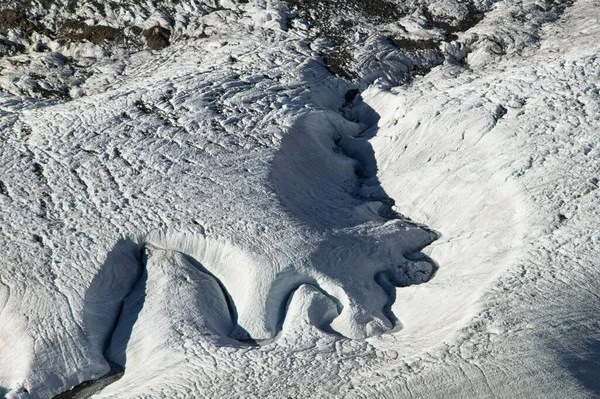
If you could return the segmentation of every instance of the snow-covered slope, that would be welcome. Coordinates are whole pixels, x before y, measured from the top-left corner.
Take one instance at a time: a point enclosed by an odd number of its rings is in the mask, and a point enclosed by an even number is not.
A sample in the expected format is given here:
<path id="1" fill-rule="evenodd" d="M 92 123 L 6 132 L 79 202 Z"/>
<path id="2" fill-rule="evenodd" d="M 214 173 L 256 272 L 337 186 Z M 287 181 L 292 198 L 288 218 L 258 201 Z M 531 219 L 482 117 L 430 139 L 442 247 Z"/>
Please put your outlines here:
<path id="1" fill-rule="evenodd" d="M 0 206 L 0 392 L 11 398 L 94 397 L 416 397 L 439 398 L 490 397 L 592 397 L 600 395 L 599 255 L 600 93 L 598 50 L 600 6 L 596 0 L 561 2 L 410 2 L 399 4 L 381 0 L 373 2 L 277 1 L 128 3 L 101 8 L 98 4 L 30 4 L 25 11 L 29 24 L 16 26 L 4 12 L 6 56 L 0 60 Z M 118 31 L 87 28 L 69 21 L 75 17 L 88 26 L 110 26 Z"/>

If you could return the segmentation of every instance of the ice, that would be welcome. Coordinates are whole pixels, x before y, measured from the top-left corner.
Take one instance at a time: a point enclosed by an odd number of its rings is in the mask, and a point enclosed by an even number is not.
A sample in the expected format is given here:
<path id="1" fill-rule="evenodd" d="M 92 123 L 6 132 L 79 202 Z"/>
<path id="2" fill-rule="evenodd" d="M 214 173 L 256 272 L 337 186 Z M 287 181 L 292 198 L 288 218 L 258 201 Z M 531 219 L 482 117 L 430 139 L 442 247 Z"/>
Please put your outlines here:
<path id="1" fill-rule="evenodd" d="M 595 1 L 536 3 L 511 0 L 459 3 L 442 0 L 425 2 L 349 1 L 332 9 L 333 2 L 255 1 L 249 0 L 103 4 L 55 2 L 22 6 L 31 25 L 2 28 L 0 53 L 0 394 L 8 398 L 261 397 L 583 398 L 597 396 L 599 324 L 599 122 L 600 63 L 597 59 L 600 15 Z M 60 27 L 70 17 L 94 27 L 110 26 L 121 31 L 123 41 L 70 41 Z M 151 50 L 141 32 L 156 25 L 168 32 L 169 46 Z M 399 14 L 377 15 L 392 6 Z M 12 23 L 0 9 L 0 24 Z"/>

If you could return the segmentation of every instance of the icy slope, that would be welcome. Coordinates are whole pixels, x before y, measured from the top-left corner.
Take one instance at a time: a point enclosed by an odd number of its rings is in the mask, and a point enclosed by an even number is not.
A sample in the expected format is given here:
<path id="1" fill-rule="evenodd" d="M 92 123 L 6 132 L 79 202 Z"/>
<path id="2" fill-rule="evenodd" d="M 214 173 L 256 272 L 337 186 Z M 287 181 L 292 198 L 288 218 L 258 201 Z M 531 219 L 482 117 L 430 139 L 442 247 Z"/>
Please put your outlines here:
<path id="1" fill-rule="evenodd" d="M 414 345 L 415 338 L 425 344 L 433 344 L 455 323 L 460 323 L 471 303 L 483 308 L 472 327 L 467 328 L 447 350 L 451 362 L 472 364 L 482 369 L 465 372 L 468 377 L 486 384 L 486 388 L 473 386 L 469 396 L 546 397 L 577 396 L 574 392 L 565 393 L 552 378 L 566 385 L 565 374 L 575 377 L 577 386 L 593 397 L 599 394 L 600 368 L 597 343 L 600 331 L 596 315 L 598 308 L 599 239 L 598 152 L 598 74 L 600 65 L 597 59 L 598 15 L 589 15 L 591 3 L 576 4 L 558 27 L 549 27 L 538 51 L 532 52 L 524 59 L 496 64 L 480 71 L 456 73 L 452 68 L 443 68 L 405 90 L 393 94 L 372 90 L 365 94 L 368 103 L 383 116 L 377 136 L 371 140 L 380 166 L 379 178 L 400 209 L 435 226 L 445 235 L 427 253 L 441 265 L 434 279 L 426 285 L 398 289 L 394 309 L 406 326 L 397 336 L 406 336 L 406 345 Z M 420 387 L 411 392 L 429 397 L 465 395 L 451 386 L 427 395 Z M 478 299 L 484 280 L 503 275 L 483 301 Z M 424 367 L 439 376 L 435 360 Z M 557 55 L 568 41 L 573 50 Z"/>
<path id="2" fill-rule="evenodd" d="M 444 2 L 411 5 L 392 20 L 370 21 L 361 1 L 341 9 L 356 21 L 357 37 L 372 32 L 352 49 L 355 61 L 336 72 L 361 75 L 354 83 L 332 75 L 331 55 L 346 47 L 308 17 L 298 17 L 282 3 L 170 4 L 161 12 L 152 5 L 122 3 L 127 12 L 105 12 L 101 25 L 125 26 L 122 34 L 133 40 L 134 26 L 165 26 L 171 43 L 159 53 L 148 50 L 147 36 L 137 51 L 101 42 L 65 43 L 43 35 L 20 38 L 14 29 L 9 39 L 31 47 L 42 41 L 54 51 L 25 53 L 4 58 L 0 159 L 1 242 L 0 261 L 0 392 L 11 398 L 50 398 L 83 382 L 118 374 L 69 397 L 130 397 L 592 397 L 598 393 L 598 254 L 598 177 L 598 9 L 595 1 L 579 1 L 572 5 L 507 2 L 463 6 Z M 381 37 L 391 32 L 410 37 L 394 41 L 410 48 L 436 37 L 436 49 L 395 49 Z M 76 5 L 72 11 L 99 21 L 96 5 Z M 52 19 L 66 16 L 57 7 L 45 20 L 50 30 Z M 357 96 L 357 89 L 378 78 L 377 84 Z M 304 2 L 289 2 L 303 13 Z"/>
<path id="3" fill-rule="evenodd" d="M 134 343 L 120 336 L 148 330 L 126 321 L 131 318 L 144 325 L 172 317 L 162 311 L 147 317 L 132 315 L 127 302 L 146 274 L 151 288 L 153 263 L 144 263 L 144 247 L 149 243 L 187 254 L 219 281 L 230 300 L 235 323 L 219 332 L 225 337 L 258 340 L 273 338 L 281 327 L 288 298 L 301 284 L 310 284 L 333 298 L 340 314 L 331 324 L 331 331 L 356 339 L 393 330 L 395 321 L 382 314 L 389 298 L 374 278 L 380 275 L 406 285 L 413 281 L 395 276 L 411 263 L 402 255 L 420 250 L 435 238 L 435 234 L 403 222 L 380 210 L 387 207 L 381 200 L 360 197 L 355 170 L 361 163 L 335 149 L 340 138 L 359 134 L 366 126 L 348 121 L 320 101 L 341 105 L 347 84 L 331 76 L 315 61 L 299 64 L 285 56 L 269 55 L 269 49 L 244 41 L 242 45 L 214 45 L 173 49 L 146 77 L 136 74 L 136 61 L 150 68 L 143 53 L 133 60 L 117 88 L 62 104 L 28 107 L 17 113 L 5 147 L 7 158 L 6 203 L 11 216 L 4 225 L 6 235 L 29 236 L 30 262 L 25 270 L 17 257 L 24 255 L 20 248 L 5 253 L 9 292 L 4 310 L 16 322 L 27 315 L 31 337 L 43 337 L 32 352 L 22 351 L 14 361 L 7 385 L 24 378 L 24 388 L 40 398 L 109 372 L 107 359 L 129 369 L 129 345 Z M 301 215 L 312 202 L 330 199 L 327 206 L 340 212 L 313 229 Z M 298 185 L 305 181 L 319 191 L 313 197 L 287 207 L 282 192 L 290 182 Z M 326 148 L 326 152 L 302 169 L 287 151 L 297 151 L 293 142 L 286 144 L 286 134 L 306 143 L 303 150 L 307 155 Z M 272 64 L 261 64 L 256 72 L 251 66 L 231 64 L 231 57 L 273 57 Z M 281 86 L 278 71 L 290 70 L 303 80 Z M 153 289 L 138 301 L 149 303 L 160 300 L 160 291 Z M 326 87 L 315 101 L 305 83 Z M 198 70 L 197 58 L 203 58 L 205 71 L 220 70 L 212 74 Z M 415 282 L 425 281 L 434 269 L 426 263 L 425 274 Z M 173 307 L 187 306 L 187 300 L 174 301 Z M 258 72 L 268 66 L 273 78 Z M 161 342 L 157 337 L 144 341 L 146 345 Z M 329 153 L 338 164 L 327 165 Z M 67 347 L 85 348 L 73 354 Z M 130 331 L 121 332 L 121 320 Z M 114 351 L 111 338 L 119 343 Z"/>

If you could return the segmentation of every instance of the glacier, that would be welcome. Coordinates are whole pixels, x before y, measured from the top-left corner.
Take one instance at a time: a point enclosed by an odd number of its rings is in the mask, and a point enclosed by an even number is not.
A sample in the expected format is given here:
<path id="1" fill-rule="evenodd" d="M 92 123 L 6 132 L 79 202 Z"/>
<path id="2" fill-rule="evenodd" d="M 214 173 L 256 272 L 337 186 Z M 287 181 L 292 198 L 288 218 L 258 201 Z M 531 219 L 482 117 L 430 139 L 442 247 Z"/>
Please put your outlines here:
<path id="1" fill-rule="evenodd" d="M 8 398 L 267 397 L 321 398 L 592 398 L 600 395 L 600 190 L 600 63 L 599 59 L 600 9 L 597 0 L 555 1 L 347 1 L 174 1 L 153 2 L 29 4 L 25 14 L 0 11 L 3 27 L 0 88 L 0 393 Z"/>

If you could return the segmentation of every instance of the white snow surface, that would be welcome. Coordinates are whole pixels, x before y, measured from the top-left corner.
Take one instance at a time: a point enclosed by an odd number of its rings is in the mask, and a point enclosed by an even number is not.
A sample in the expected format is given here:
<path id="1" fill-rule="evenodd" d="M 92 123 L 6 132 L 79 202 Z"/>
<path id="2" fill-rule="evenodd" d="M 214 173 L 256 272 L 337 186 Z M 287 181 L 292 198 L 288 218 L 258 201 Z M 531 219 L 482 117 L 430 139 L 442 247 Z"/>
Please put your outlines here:
<path id="1" fill-rule="evenodd" d="M 467 54 L 464 62 L 447 61 L 402 86 L 393 87 L 394 64 L 351 103 L 344 95 L 357 86 L 327 72 L 297 20 L 288 31 L 286 8 L 277 2 L 223 3 L 221 9 L 202 16 L 187 32 L 202 28 L 208 37 L 187 37 L 158 52 L 148 50 L 107 56 L 92 43 L 3 58 L 0 102 L 0 393 L 11 399 L 50 398 L 123 367 L 123 377 L 92 393 L 94 398 L 332 398 L 600 398 L 600 3 L 596 0 L 576 0 L 557 19 L 537 20 L 536 2 L 490 1 L 483 20 L 446 45 L 445 54 Z M 43 100 L 22 95 L 28 84 L 23 71 L 67 68 L 56 52 L 69 50 L 88 74 L 53 77 L 72 85 L 71 100 Z M 358 56 L 370 75 L 383 59 L 379 50 Z M 510 17 L 531 9 L 529 22 L 519 25 Z M 144 23 L 169 25 L 164 16 L 152 14 Z M 450 2 L 430 2 L 440 14 Z M 505 46 L 501 56 L 495 49 L 500 37 Z"/>

